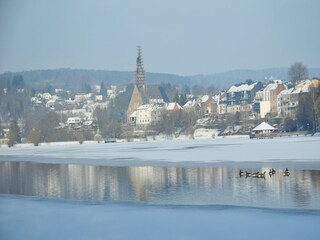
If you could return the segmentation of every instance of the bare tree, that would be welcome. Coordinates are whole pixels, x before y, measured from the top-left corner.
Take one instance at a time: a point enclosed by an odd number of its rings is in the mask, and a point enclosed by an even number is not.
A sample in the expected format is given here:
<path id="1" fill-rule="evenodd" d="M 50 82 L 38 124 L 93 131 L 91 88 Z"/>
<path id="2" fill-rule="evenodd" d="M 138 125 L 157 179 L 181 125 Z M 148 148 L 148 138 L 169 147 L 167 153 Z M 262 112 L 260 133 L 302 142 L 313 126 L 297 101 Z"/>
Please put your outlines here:
<path id="1" fill-rule="evenodd" d="M 308 69 L 303 63 L 299 62 L 295 63 L 293 63 L 290 67 L 288 71 L 288 77 L 289 81 L 290 81 L 294 84 L 295 84 L 300 80 L 304 80 L 308 78 Z"/>

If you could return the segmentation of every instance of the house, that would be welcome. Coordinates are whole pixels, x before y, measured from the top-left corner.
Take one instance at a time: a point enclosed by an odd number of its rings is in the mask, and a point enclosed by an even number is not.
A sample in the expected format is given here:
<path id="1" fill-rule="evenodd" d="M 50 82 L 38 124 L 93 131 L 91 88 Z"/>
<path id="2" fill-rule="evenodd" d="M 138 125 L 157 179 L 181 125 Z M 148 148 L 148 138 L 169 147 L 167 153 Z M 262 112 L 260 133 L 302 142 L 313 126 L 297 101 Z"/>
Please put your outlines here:
<path id="1" fill-rule="evenodd" d="M 47 92 L 42 94 L 42 98 L 46 100 L 47 101 L 51 99 L 52 97 L 50 93 Z"/>
<path id="2" fill-rule="evenodd" d="M 46 108 L 49 108 L 53 110 L 55 109 L 55 104 L 56 100 L 49 100 L 46 104 Z"/>
<path id="3" fill-rule="evenodd" d="M 243 104 L 241 105 L 227 105 L 226 108 L 227 108 L 226 112 L 229 113 L 235 114 L 237 112 L 251 112 L 252 110 L 252 104 Z"/>
<path id="4" fill-rule="evenodd" d="M 161 119 L 164 108 L 164 104 L 162 103 L 157 103 L 153 105 L 153 108 L 151 114 L 151 123 L 159 122 Z"/>
<path id="5" fill-rule="evenodd" d="M 316 79 L 308 80 L 301 80 L 295 87 L 296 90 L 300 90 L 306 92 L 307 92 L 311 89 L 309 88 L 318 88 L 320 85 L 320 80 L 315 78 Z"/>
<path id="6" fill-rule="evenodd" d="M 296 89 L 297 88 L 293 88 L 286 90 L 284 90 L 278 95 L 277 100 L 277 106 L 278 116 L 283 118 L 288 117 L 295 119 L 296 118 L 296 114 L 299 103 L 299 99 L 302 94 L 306 94 L 309 92 L 309 88 L 303 87 L 299 87 Z"/>
<path id="7" fill-rule="evenodd" d="M 103 95 L 96 95 L 95 97 L 95 101 L 103 101 Z"/>
<path id="8" fill-rule="evenodd" d="M 272 82 L 267 85 L 264 89 L 257 92 L 256 91 L 255 100 L 257 103 L 258 101 L 260 105 L 259 108 L 259 113 L 261 118 L 266 118 L 264 117 L 269 113 L 277 113 L 277 97 L 280 93 L 282 91 L 286 89 L 286 87 L 282 81 L 280 80 L 273 80 Z"/>
<path id="9" fill-rule="evenodd" d="M 92 93 L 89 93 L 85 94 L 79 94 L 75 95 L 74 100 L 76 103 L 85 102 L 88 100 L 90 100 L 92 97 Z"/>
<path id="10" fill-rule="evenodd" d="M 220 92 L 220 93 L 214 96 L 213 97 L 214 100 L 217 104 L 217 113 L 221 115 L 227 113 L 227 96 L 226 92 Z"/>
<path id="11" fill-rule="evenodd" d="M 194 99 L 192 100 L 190 100 L 186 102 L 183 106 L 183 110 L 189 112 L 193 111 L 199 113 L 200 113 L 201 109 L 201 105 Z"/>
<path id="12" fill-rule="evenodd" d="M 218 107 L 216 102 L 214 102 L 213 98 L 208 95 L 206 95 L 201 97 L 201 104 L 200 102 L 202 112 L 203 114 L 207 114 L 216 113 Z"/>
<path id="13" fill-rule="evenodd" d="M 227 112 L 227 104 L 223 102 L 219 103 L 218 102 L 217 109 L 218 114 L 226 114 Z"/>
<path id="14" fill-rule="evenodd" d="M 144 129 L 149 125 L 151 124 L 151 119 L 152 105 L 150 104 L 144 104 L 146 105 L 142 105 L 136 109 L 136 125 L 137 129 Z"/>
<path id="15" fill-rule="evenodd" d="M 67 119 L 67 123 L 69 126 L 73 126 L 81 123 L 81 118 L 79 117 L 70 117 Z"/>
<path id="16" fill-rule="evenodd" d="M 257 82 L 247 81 L 246 83 L 232 86 L 227 92 L 227 105 L 232 105 L 251 104 L 253 101 L 256 92 L 260 90 L 262 88 L 262 84 L 261 82 Z"/>
<path id="17" fill-rule="evenodd" d="M 174 102 L 169 102 L 171 103 L 166 103 L 164 106 L 167 111 L 178 111 L 183 109 L 178 103 Z"/>
<path id="18" fill-rule="evenodd" d="M 110 89 L 107 89 L 107 97 L 110 99 L 114 99 L 116 97 L 117 87 L 118 86 L 112 85 L 111 85 Z"/>
<path id="19" fill-rule="evenodd" d="M 150 124 L 160 121 L 161 119 L 163 108 L 163 104 L 159 103 L 157 104 L 148 104 L 142 105 L 136 109 L 136 111 L 130 115 L 130 119 L 131 123 L 135 124 L 136 128 L 140 130 L 146 129 Z"/>

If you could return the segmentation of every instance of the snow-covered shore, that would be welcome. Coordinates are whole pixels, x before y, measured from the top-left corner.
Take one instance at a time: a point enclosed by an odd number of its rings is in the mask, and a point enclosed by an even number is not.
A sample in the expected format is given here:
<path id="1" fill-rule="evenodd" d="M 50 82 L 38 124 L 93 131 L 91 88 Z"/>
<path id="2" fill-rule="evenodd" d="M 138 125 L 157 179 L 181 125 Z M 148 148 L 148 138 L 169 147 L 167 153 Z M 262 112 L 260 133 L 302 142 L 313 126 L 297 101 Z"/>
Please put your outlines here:
<path id="1" fill-rule="evenodd" d="M 49 144 L 36 147 L 31 146 L 8 148 L 0 148 L 0 161 L 29 161 L 51 163 L 72 163 L 102 165 L 152 165 L 173 165 L 190 164 L 197 165 L 214 164 L 222 166 L 230 164 L 232 165 L 247 164 L 279 164 L 312 165 L 312 168 L 320 169 L 320 137 L 295 137 L 293 138 L 261 139 L 235 138 L 222 138 L 216 139 L 194 140 L 164 141 L 152 141 L 99 144 L 95 143 L 87 144 L 75 144 L 69 143 L 61 144 Z"/>

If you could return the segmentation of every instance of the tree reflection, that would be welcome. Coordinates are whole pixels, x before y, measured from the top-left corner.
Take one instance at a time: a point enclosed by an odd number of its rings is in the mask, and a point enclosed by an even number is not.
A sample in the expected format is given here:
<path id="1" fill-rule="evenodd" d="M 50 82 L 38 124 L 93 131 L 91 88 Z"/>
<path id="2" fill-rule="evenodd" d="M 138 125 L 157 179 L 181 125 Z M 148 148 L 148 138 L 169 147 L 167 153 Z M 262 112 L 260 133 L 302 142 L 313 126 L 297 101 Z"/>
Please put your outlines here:
<path id="1" fill-rule="evenodd" d="M 158 167 L 116 167 L 67 164 L 49 164 L 25 162 L 0 162 L 0 193 L 37 196 L 58 199 L 101 201 L 122 201 L 145 202 L 151 204 L 218 205 L 236 205 L 260 207 L 299 208 L 320 208 L 320 171 L 305 171 L 293 170 L 289 177 L 282 177 L 281 169 L 277 169 L 277 174 L 262 179 L 250 177 L 251 178 L 239 177 L 239 169 L 223 168 L 188 168 L 172 167 L 168 168 Z M 261 173 L 266 169 L 260 169 Z"/>

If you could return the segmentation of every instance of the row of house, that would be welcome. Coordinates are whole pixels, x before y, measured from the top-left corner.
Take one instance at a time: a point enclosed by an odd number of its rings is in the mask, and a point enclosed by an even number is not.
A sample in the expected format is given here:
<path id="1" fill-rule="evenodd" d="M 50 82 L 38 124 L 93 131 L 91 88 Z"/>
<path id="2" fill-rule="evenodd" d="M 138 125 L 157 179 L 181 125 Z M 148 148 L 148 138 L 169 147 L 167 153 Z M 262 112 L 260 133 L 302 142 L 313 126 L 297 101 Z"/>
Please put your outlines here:
<path id="1" fill-rule="evenodd" d="M 196 98 L 189 99 L 185 105 L 181 106 L 177 103 L 164 102 L 163 99 L 161 102 L 153 101 L 147 104 L 143 104 L 137 107 L 129 116 L 129 122 L 138 129 L 144 129 L 148 126 L 157 122 L 160 121 L 163 111 L 173 111 L 177 110 L 190 111 L 195 111 L 200 114 L 204 115 L 208 114 L 212 115 L 216 114 L 218 115 L 230 113 L 233 114 L 237 112 L 247 112 L 250 119 L 265 119 L 269 113 L 282 118 L 288 117 L 295 118 L 296 110 L 299 104 L 299 99 L 301 95 L 309 92 L 312 87 L 320 87 L 320 80 L 316 79 L 312 80 L 304 80 L 294 87 L 290 88 L 281 80 L 274 80 L 263 87 L 262 83 L 256 82 L 246 83 L 230 87 L 227 92 L 222 92 L 214 96 L 209 96 L 207 95 Z"/>
<path id="2" fill-rule="evenodd" d="M 141 47 L 138 46 L 138 54 L 136 64 L 136 74 L 134 88 L 128 108 L 127 113 L 127 121 L 138 129 L 143 129 L 161 119 L 161 115 L 163 111 L 172 111 L 176 110 L 193 111 L 203 115 L 215 115 L 234 114 L 238 112 L 245 112 L 250 119 L 263 119 L 269 116 L 277 116 L 281 118 L 290 117 L 295 118 L 296 111 L 299 104 L 300 96 L 309 92 L 312 87 L 319 87 L 320 83 L 320 79 L 304 80 L 294 87 L 290 87 L 281 80 L 274 80 L 266 84 L 259 82 L 255 82 L 248 80 L 244 83 L 231 86 L 227 91 L 223 91 L 214 96 L 187 97 L 188 101 L 182 106 L 176 103 L 171 103 L 166 93 L 158 88 L 147 86 L 145 76 L 141 51 Z M 156 89 L 157 94 L 152 94 L 151 89 Z"/>
<path id="3" fill-rule="evenodd" d="M 295 86 L 290 88 L 282 80 L 274 80 L 264 86 L 262 84 L 254 83 L 250 85 L 246 84 L 243 84 L 239 86 L 232 86 L 227 92 L 226 97 L 222 95 L 221 97 L 216 100 L 218 105 L 218 114 L 241 112 L 249 112 L 260 118 L 264 118 L 270 113 L 281 118 L 288 117 L 295 118 L 296 111 L 298 106 L 301 95 L 308 93 L 312 88 L 316 88 L 320 86 L 320 79 L 313 79 L 311 80 L 303 80 Z"/>

